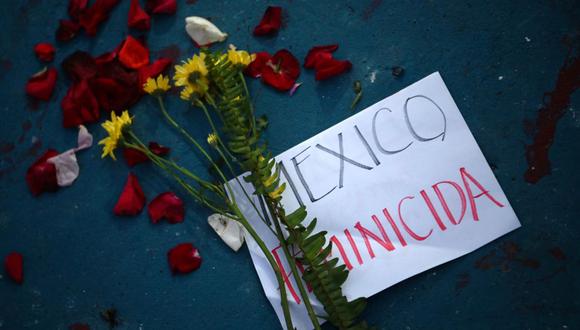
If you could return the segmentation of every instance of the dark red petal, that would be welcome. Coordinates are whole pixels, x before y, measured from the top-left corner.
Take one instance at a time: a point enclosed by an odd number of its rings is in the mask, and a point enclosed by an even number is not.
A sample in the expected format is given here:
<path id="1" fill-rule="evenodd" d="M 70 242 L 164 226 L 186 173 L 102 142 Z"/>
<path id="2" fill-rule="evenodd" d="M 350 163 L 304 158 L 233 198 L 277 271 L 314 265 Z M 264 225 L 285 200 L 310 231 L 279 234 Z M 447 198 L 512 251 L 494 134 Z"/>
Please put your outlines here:
<path id="1" fill-rule="evenodd" d="M 142 152 L 136 149 L 132 148 L 124 148 L 123 151 L 123 155 L 128 166 L 132 167 L 138 164 L 149 161 L 149 158 Z"/>
<path id="2" fill-rule="evenodd" d="M 143 30 L 150 30 L 150 17 L 139 4 L 139 0 L 131 0 L 130 8 L 128 15 L 128 27 Z"/>
<path id="3" fill-rule="evenodd" d="M 79 81 L 89 79 L 93 77 L 97 74 L 97 65 L 95 59 L 89 53 L 82 51 L 76 51 L 70 55 L 62 62 L 61 66 L 66 75 L 74 81 Z"/>
<path id="4" fill-rule="evenodd" d="M 253 34 L 259 36 L 265 35 L 269 35 L 277 32 L 281 28 L 282 9 L 281 7 L 269 6 L 266 10 L 261 21 L 254 29 Z"/>
<path id="5" fill-rule="evenodd" d="M 122 81 L 107 77 L 101 77 L 93 79 L 90 84 L 92 90 L 96 98 L 101 110 L 108 111 L 113 111 L 120 112 L 128 108 L 137 102 L 141 96 L 141 92 L 137 85 L 137 77 L 135 76 L 131 83 L 127 84 Z"/>
<path id="6" fill-rule="evenodd" d="M 22 284 L 23 280 L 23 256 L 17 252 L 13 252 L 6 256 L 4 263 L 6 272 L 11 279 L 18 284 Z"/>
<path id="7" fill-rule="evenodd" d="M 56 69 L 52 68 L 48 68 L 32 76 L 28 81 L 25 89 L 27 94 L 32 97 L 39 100 L 48 101 L 52 95 L 55 87 L 58 74 Z"/>
<path id="8" fill-rule="evenodd" d="M 139 214 L 143 208 L 146 202 L 146 199 L 137 178 L 133 173 L 129 173 L 127 181 L 121 194 L 115 206 L 113 211 L 115 215 L 120 216 L 133 216 Z"/>
<path id="9" fill-rule="evenodd" d="M 146 4 L 145 6 L 147 11 L 154 14 L 174 14 L 177 9 L 177 0 L 146 0 Z"/>
<path id="10" fill-rule="evenodd" d="M 57 182 L 56 169 L 55 164 L 47 162 L 48 159 L 58 155 L 57 150 L 49 149 L 28 168 L 26 175 L 26 182 L 32 194 L 36 196 L 43 192 L 52 191 L 56 191 L 59 187 Z"/>
<path id="11" fill-rule="evenodd" d="M 82 11 L 79 15 L 78 19 L 80 26 L 84 28 L 87 35 L 92 36 L 96 35 L 97 30 L 100 24 L 108 19 L 110 11 L 118 4 L 120 0 L 96 0 L 93 5 L 86 9 Z"/>
<path id="12" fill-rule="evenodd" d="M 262 71 L 262 80 L 267 84 L 279 90 L 283 91 L 290 90 L 293 86 L 300 73 L 300 65 L 297 59 L 287 50 L 280 50 L 272 57 Z M 279 68 L 277 72 L 273 69 L 277 66 Z"/>
<path id="13" fill-rule="evenodd" d="M 79 30 L 80 30 L 80 25 L 76 22 L 68 20 L 59 20 L 59 26 L 56 32 L 56 39 L 61 42 L 65 42 L 71 40 L 77 35 Z"/>
<path id="14" fill-rule="evenodd" d="M 148 48 L 143 45 L 140 41 L 131 36 L 127 36 L 118 54 L 120 62 L 126 67 L 132 69 L 138 69 L 145 66 L 149 63 L 149 52 Z"/>
<path id="15" fill-rule="evenodd" d="M 160 58 L 155 61 L 149 65 L 143 67 L 138 70 L 139 78 L 139 86 L 143 86 L 149 77 L 150 78 L 155 77 L 159 75 L 167 69 L 171 64 L 172 60 L 165 58 Z"/>
<path id="16" fill-rule="evenodd" d="M 319 53 L 331 53 L 337 50 L 338 49 L 338 45 L 336 44 L 332 44 L 334 45 L 316 46 L 311 48 L 308 53 L 304 61 L 304 67 L 310 69 L 315 67 L 318 57 Z"/>
<path id="17" fill-rule="evenodd" d="M 38 59 L 45 62 L 51 62 L 54 58 L 55 53 L 55 49 L 53 45 L 49 43 L 39 43 L 34 46 L 34 51 Z"/>
<path id="18" fill-rule="evenodd" d="M 198 269 L 201 265 L 202 259 L 197 249 L 190 243 L 181 243 L 171 249 L 168 253 L 168 260 L 171 271 L 175 274 L 180 273 L 189 273 L 193 271 Z"/>
<path id="19" fill-rule="evenodd" d="M 267 52 L 259 52 L 255 54 L 256 56 L 254 60 L 247 66 L 244 72 L 247 75 L 251 77 L 256 78 L 260 77 L 262 74 L 263 69 L 265 66 L 267 61 L 271 60 L 271 55 Z"/>
<path id="20" fill-rule="evenodd" d="M 155 155 L 160 156 L 164 156 L 168 154 L 170 152 L 170 148 L 165 146 L 163 146 L 156 142 L 150 142 L 148 146 L 152 153 L 153 152 Z"/>
<path id="21" fill-rule="evenodd" d="M 158 223 L 162 219 L 166 219 L 169 223 L 173 224 L 183 222 L 184 218 L 184 213 L 185 211 L 183 201 L 176 195 L 172 192 L 164 192 L 157 196 L 149 203 L 148 208 L 148 213 L 152 223 Z"/>
<path id="22" fill-rule="evenodd" d="M 81 124 L 89 123 L 97 121 L 100 115 L 99 110 L 99 105 L 96 98 L 90 88 L 86 79 L 72 85 L 63 99 L 61 105 L 63 112 L 63 126 L 68 128 L 71 127 L 76 127 Z"/>
<path id="23" fill-rule="evenodd" d="M 320 53 L 318 57 L 317 63 L 315 69 L 315 79 L 320 81 L 334 77 L 343 73 L 350 70 L 352 66 L 351 62 L 347 60 L 338 60 L 334 59 L 330 53 Z"/>
<path id="24" fill-rule="evenodd" d="M 88 4 L 88 0 L 70 0 L 69 3 L 68 9 L 68 13 L 70 17 L 76 20 L 79 16 L 82 11 L 85 10 Z"/>

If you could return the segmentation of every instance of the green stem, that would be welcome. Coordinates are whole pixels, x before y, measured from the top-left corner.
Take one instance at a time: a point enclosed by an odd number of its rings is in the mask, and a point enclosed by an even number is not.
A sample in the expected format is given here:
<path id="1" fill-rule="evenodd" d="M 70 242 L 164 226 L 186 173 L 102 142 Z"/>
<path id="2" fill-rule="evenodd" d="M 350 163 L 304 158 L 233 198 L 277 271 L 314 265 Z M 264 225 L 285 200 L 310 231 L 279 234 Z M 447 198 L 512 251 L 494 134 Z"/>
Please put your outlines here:
<path id="1" fill-rule="evenodd" d="M 278 239 L 281 245 L 285 256 L 290 266 L 291 270 L 294 275 L 300 294 L 303 299 L 306 309 L 313 326 L 315 330 L 320 330 L 320 326 L 318 319 L 311 303 L 310 298 L 302 281 L 302 279 L 296 265 L 295 258 L 290 252 L 288 246 L 287 241 L 283 234 L 279 219 L 279 214 L 276 210 L 276 206 L 273 204 L 274 202 L 265 197 L 267 200 L 268 208 L 272 217 L 275 227 Z"/>
<path id="2" fill-rule="evenodd" d="M 254 136 L 256 133 L 256 124 L 254 112 L 254 108 L 252 103 L 250 100 L 250 95 L 245 78 L 242 71 L 239 72 L 239 77 L 242 82 L 246 96 L 247 96 L 248 103 L 250 111 L 250 115 L 252 119 L 252 132 Z"/>

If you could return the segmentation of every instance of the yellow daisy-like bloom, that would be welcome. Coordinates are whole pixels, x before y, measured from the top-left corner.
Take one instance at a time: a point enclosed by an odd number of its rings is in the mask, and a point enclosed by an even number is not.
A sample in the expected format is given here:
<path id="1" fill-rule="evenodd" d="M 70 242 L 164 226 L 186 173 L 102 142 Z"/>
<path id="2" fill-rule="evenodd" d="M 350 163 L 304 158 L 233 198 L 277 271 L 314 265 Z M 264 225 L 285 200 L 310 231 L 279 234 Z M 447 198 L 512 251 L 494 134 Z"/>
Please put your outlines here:
<path id="1" fill-rule="evenodd" d="M 122 116 L 117 116 L 113 110 L 111 113 L 111 120 L 108 120 L 100 125 L 107 131 L 108 135 L 110 135 L 98 142 L 99 145 L 103 145 L 102 159 L 109 155 L 115 160 L 114 150 L 116 149 L 119 141 L 122 137 L 124 128 L 130 126 L 132 123 L 132 118 L 126 109 L 121 115 Z"/>
<path id="2" fill-rule="evenodd" d="M 184 61 L 182 65 L 176 65 L 175 68 L 176 73 L 173 78 L 176 86 L 184 87 L 184 90 L 187 86 L 192 90 L 189 91 L 189 97 L 193 93 L 203 96 L 207 93 L 209 82 L 208 77 L 207 79 L 208 71 L 205 62 L 206 54 L 202 53 L 199 55 L 195 55 L 186 61 Z"/>
<path id="3" fill-rule="evenodd" d="M 212 133 L 210 133 L 207 138 L 207 140 L 208 144 L 214 147 L 217 146 L 218 142 L 218 136 L 216 134 Z"/>
<path id="4" fill-rule="evenodd" d="M 169 90 L 171 87 L 169 83 L 169 78 L 162 75 L 158 75 L 156 79 L 150 78 L 148 78 L 146 82 L 143 86 L 143 90 L 147 93 L 154 96 L 158 96 Z"/>
<path id="5" fill-rule="evenodd" d="M 256 57 L 255 53 L 250 55 L 247 51 L 241 50 L 238 51 L 234 45 L 230 45 L 229 48 L 230 48 L 227 53 L 229 61 L 236 65 L 240 65 L 244 67 L 248 66 L 255 58 Z"/>
<path id="6" fill-rule="evenodd" d="M 193 99 L 194 93 L 194 89 L 190 86 L 186 86 L 181 90 L 180 94 L 180 98 L 186 101 L 192 101 Z"/>

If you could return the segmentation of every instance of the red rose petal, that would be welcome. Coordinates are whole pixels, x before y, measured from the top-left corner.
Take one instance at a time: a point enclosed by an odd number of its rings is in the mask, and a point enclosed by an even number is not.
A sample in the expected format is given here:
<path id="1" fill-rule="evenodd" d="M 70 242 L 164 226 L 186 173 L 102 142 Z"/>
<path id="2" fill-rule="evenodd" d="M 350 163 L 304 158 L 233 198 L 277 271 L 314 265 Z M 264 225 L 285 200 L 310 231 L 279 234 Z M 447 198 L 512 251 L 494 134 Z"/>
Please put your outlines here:
<path id="1" fill-rule="evenodd" d="M 156 14 L 174 14 L 177 9 L 177 0 L 146 0 L 146 10 L 151 13 Z"/>
<path id="2" fill-rule="evenodd" d="M 63 99 L 61 105 L 63 112 L 63 126 L 68 128 L 72 127 L 76 127 L 81 124 L 89 123 L 97 121 L 100 116 L 99 109 L 99 105 L 96 98 L 90 88 L 87 80 L 83 80 L 72 85 Z"/>
<path id="3" fill-rule="evenodd" d="M 165 146 L 163 146 L 156 142 L 150 142 L 148 146 L 151 151 L 156 155 L 159 156 L 163 156 L 167 155 L 170 151 L 170 148 Z"/>
<path id="4" fill-rule="evenodd" d="M 311 48 L 308 53 L 304 61 L 304 67 L 309 69 L 314 68 L 318 59 L 318 56 L 322 53 L 331 53 L 337 50 L 338 49 L 338 45 L 336 44 L 332 44 L 334 45 L 316 46 Z"/>
<path id="5" fill-rule="evenodd" d="M 157 196 L 149 203 L 148 208 L 148 214 L 153 224 L 158 223 L 162 219 L 166 219 L 169 223 L 173 224 L 183 222 L 184 218 L 184 213 L 185 211 L 183 201 L 176 195 L 172 192 L 164 192 Z"/>
<path id="6" fill-rule="evenodd" d="M 55 49 L 53 45 L 49 43 L 39 43 L 34 46 L 34 51 L 38 59 L 45 62 L 51 62 L 54 58 L 55 53 Z"/>
<path id="7" fill-rule="evenodd" d="M 338 60 L 334 59 L 330 53 L 320 53 L 317 57 L 316 65 L 315 70 L 316 71 L 315 76 L 315 80 L 323 80 L 328 79 L 341 74 L 345 72 L 350 70 L 352 66 L 351 62 L 347 60 Z"/>
<path id="8" fill-rule="evenodd" d="M 116 80 L 112 78 L 102 77 L 96 78 L 92 80 L 90 85 L 101 109 L 105 111 L 114 111 L 119 112 L 130 107 L 138 101 L 141 95 L 140 89 L 138 87 L 136 74 L 131 83 L 127 84 L 120 80 Z"/>
<path id="9" fill-rule="evenodd" d="M 246 68 L 244 72 L 247 75 L 251 77 L 256 78 L 261 77 L 262 73 L 263 70 L 266 65 L 267 62 L 271 59 L 271 55 L 267 52 L 259 52 L 254 54 L 257 56 L 255 58 Z"/>
<path id="10" fill-rule="evenodd" d="M 42 71 L 32 76 L 28 81 L 25 89 L 27 94 L 32 97 L 40 100 L 47 101 L 50 99 L 54 90 L 58 74 L 56 69 L 50 68 Z"/>
<path id="11" fill-rule="evenodd" d="M 89 53 L 82 51 L 76 51 L 70 55 L 62 62 L 61 66 L 66 75 L 75 81 L 79 81 L 88 79 L 92 78 L 96 75 L 98 70 L 96 61 Z"/>
<path id="12" fill-rule="evenodd" d="M 202 259 L 200 255 L 198 250 L 190 243 L 183 243 L 177 245 L 168 252 L 168 260 L 170 268 L 174 274 L 179 273 L 189 273 L 193 271 L 198 269 L 201 265 Z"/>
<path id="13" fill-rule="evenodd" d="M 86 8 L 88 4 L 88 0 L 70 0 L 69 3 L 68 9 L 68 13 L 70 17 L 76 20 L 79 16 Z"/>
<path id="14" fill-rule="evenodd" d="M 147 66 L 145 66 L 139 69 L 138 73 L 139 75 L 139 86 L 143 86 L 149 77 L 150 78 L 155 77 L 159 75 L 168 68 L 172 64 L 172 60 L 165 58 L 160 58 Z"/>
<path id="15" fill-rule="evenodd" d="M 56 39 L 61 42 L 65 42 L 73 39 L 78 33 L 81 27 L 80 26 L 77 22 L 69 20 L 59 20 L 59 26 L 56 32 Z"/>
<path id="16" fill-rule="evenodd" d="M 37 160 L 28 168 L 26 175 L 26 182 L 32 194 L 36 196 L 43 192 L 54 191 L 58 190 L 59 187 L 57 181 L 56 168 L 54 164 L 47 161 L 50 158 L 58 155 L 57 150 L 49 149 Z"/>
<path id="17" fill-rule="evenodd" d="M 149 158 L 142 152 L 136 149 L 132 148 L 124 148 L 123 151 L 123 155 L 126 162 L 129 167 L 133 167 L 138 164 L 149 161 Z"/>
<path id="18" fill-rule="evenodd" d="M 127 181 L 121 194 L 115 206 L 113 211 L 115 215 L 120 216 L 133 216 L 139 214 L 143 208 L 146 202 L 146 199 L 137 178 L 133 173 L 129 173 Z"/>
<path id="19" fill-rule="evenodd" d="M 131 0 L 130 8 L 128 15 L 128 27 L 143 30 L 150 30 L 150 17 L 139 4 L 139 0 Z"/>
<path id="20" fill-rule="evenodd" d="M 132 36 L 127 36 L 124 43 L 119 52 L 119 59 L 122 64 L 126 67 L 132 69 L 138 69 L 145 66 L 149 63 L 149 50 L 140 42 Z"/>
<path id="21" fill-rule="evenodd" d="M 269 35 L 277 32 L 281 28 L 282 9 L 281 7 L 269 6 L 266 10 L 261 21 L 254 29 L 253 34 L 257 36 Z"/>
<path id="22" fill-rule="evenodd" d="M 18 284 L 23 284 L 23 256 L 17 252 L 13 252 L 6 256 L 4 263 L 6 272 L 11 279 Z"/>
<path id="23" fill-rule="evenodd" d="M 296 80 L 300 74 L 300 65 L 297 59 L 287 50 L 280 50 L 268 61 L 262 71 L 262 81 L 271 86 L 281 91 L 289 90 L 293 87 Z"/>
<path id="24" fill-rule="evenodd" d="M 118 4 L 120 0 L 96 0 L 93 5 L 88 8 L 84 10 L 79 14 L 78 19 L 80 26 L 84 28 L 87 35 L 92 36 L 96 35 L 97 30 L 100 24 L 108 19 L 110 11 Z"/>

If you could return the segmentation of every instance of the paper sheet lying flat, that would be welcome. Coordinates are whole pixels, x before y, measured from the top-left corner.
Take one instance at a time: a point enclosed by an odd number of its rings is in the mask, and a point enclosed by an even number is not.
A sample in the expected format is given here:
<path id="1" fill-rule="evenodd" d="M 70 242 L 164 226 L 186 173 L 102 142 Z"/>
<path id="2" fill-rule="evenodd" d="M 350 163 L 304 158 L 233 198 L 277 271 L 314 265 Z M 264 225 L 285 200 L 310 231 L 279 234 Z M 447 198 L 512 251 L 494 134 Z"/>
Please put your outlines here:
<path id="1" fill-rule="evenodd" d="M 519 227 L 520 223 L 439 74 L 434 73 L 425 78 L 288 150 L 275 158 L 283 165 L 281 181 L 288 183 L 282 201 L 288 214 L 302 204 L 306 206 L 310 218 L 318 218 L 318 230 L 326 230 L 333 245 L 332 257 L 336 257 L 351 270 L 343 290 L 349 299 L 375 294 L 409 277 L 466 254 Z M 297 276 L 291 273 L 276 238 L 266 224 L 257 216 L 256 207 L 263 214 L 262 203 L 253 195 L 255 208 L 244 197 L 239 185 L 234 184 L 236 198 L 243 210 L 287 275 L 286 283 L 294 324 L 299 329 L 312 329 L 296 285 Z M 247 237 L 250 253 L 265 292 L 284 327 L 278 284 L 267 260 L 251 237 Z M 324 314 L 320 303 L 313 299 L 318 315 Z M 251 185 L 243 185 L 251 193 Z"/>

